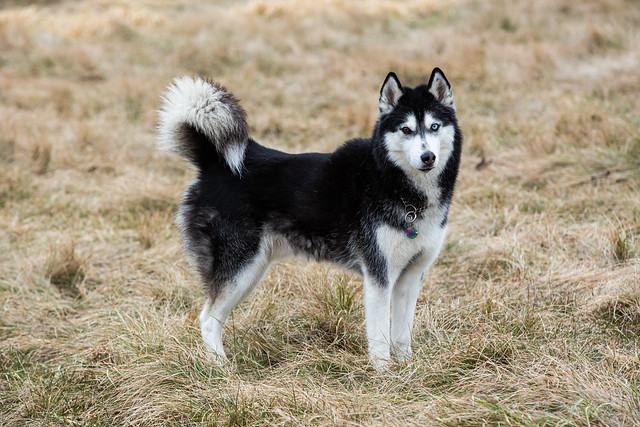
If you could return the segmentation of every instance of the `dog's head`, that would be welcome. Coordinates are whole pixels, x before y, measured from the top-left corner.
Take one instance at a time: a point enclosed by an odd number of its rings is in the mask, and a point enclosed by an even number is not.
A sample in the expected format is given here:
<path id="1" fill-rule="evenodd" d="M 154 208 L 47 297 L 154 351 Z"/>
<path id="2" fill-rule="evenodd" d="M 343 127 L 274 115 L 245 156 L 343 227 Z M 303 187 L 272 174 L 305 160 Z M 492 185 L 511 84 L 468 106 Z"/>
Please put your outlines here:
<path id="1" fill-rule="evenodd" d="M 379 103 L 380 116 L 379 123 L 382 138 L 391 161 L 399 167 L 410 173 L 429 173 L 430 171 L 443 168 L 454 147 L 457 126 L 453 96 L 450 85 L 440 68 L 434 68 L 428 84 L 412 88 L 403 88 L 394 72 L 388 74 L 381 89 Z"/>

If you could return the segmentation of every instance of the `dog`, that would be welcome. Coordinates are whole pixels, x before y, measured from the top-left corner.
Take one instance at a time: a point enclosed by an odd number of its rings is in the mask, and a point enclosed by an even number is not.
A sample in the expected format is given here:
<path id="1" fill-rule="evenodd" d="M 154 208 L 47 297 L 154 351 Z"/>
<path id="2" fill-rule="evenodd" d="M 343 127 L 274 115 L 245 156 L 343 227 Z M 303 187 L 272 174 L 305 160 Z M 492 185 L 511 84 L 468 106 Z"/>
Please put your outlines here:
<path id="1" fill-rule="evenodd" d="M 318 261 L 330 261 L 363 276 L 365 319 L 369 358 L 375 369 L 387 368 L 393 354 L 400 362 L 410 358 L 414 314 L 423 276 L 439 255 L 447 232 L 448 215 L 460 164 L 462 144 L 451 87 L 443 72 L 435 67 L 427 84 L 413 88 L 403 87 L 395 73 L 388 73 L 379 95 L 379 116 L 371 137 L 350 140 L 332 153 L 289 154 L 261 145 L 250 137 L 245 112 L 235 97 L 220 84 L 198 77 L 178 77 L 167 87 L 159 115 L 159 140 L 161 148 L 184 158 L 197 170 L 197 176 L 183 196 L 176 219 L 186 253 L 203 282 L 207 298 L 200 315 L 202 337 L 207 348 L 221 361 L 226 361 L 222 338 L 224 324 L 233 309 L 246 298 L 263 278 L 272 262 L 293 255 L 304 255 Z"/>

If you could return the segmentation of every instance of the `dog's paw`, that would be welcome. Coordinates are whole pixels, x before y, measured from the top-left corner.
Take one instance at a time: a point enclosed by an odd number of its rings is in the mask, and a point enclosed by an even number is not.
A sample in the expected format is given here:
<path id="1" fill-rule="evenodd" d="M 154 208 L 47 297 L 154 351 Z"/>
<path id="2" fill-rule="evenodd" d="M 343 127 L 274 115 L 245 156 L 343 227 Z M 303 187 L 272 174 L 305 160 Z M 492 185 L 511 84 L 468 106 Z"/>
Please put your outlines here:
<path id="1" fill-rule="evenodd" d="M 215 345 L 210 341 L 205 340 L 204 343 L 207 351 L 213 363 L 220 366 L 225 365 L 229 362 L 229 360 L 226 355 L 222 346 L 218 345 Z"/>
<path id="2" fill-rule="evenodd" d="M 409 344 L 407 345 L 395 345 L 393 348 L 393 352 L 395 356 L 398 361 L 404 363 L 408 361 L 412 358 L 412 352 L 411 345 Z"/>
<path id="3" fill-rule="evenodd" d="M 391 366 L 391 361 L 389 358 L 377 357 L 370 357 L 370 362 L 374 369 L 379 372 L 385 372 L 389 370 Z"/>
<path id="4" fill-rule="evenodd" d="M 220 365 L 225 365 L 229 363 L 229 360 L 225 354 L 221 354 L 213 352 L 211 352 L 210 351 L 211 359 L 215 364 Z"/>

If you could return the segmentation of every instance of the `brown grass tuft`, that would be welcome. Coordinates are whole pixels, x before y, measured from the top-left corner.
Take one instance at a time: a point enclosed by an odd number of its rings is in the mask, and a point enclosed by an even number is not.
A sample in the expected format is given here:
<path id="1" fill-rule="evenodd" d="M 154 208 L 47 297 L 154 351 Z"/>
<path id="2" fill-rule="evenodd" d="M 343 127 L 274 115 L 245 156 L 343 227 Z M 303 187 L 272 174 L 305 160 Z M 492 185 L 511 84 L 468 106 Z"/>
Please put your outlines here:
<path id="1" fill-rule="evenodd" d="M 52 147 L 50 143 L 44 143 L 41 145 L 36 145 L 33 151 L 32 158 L 36 166 L 35 172 L 41 175 L 46 173 L 49 169 L 51 160 L 51 155 Z"/>
<path id="2" fill-rule="evenodd" d="M 620 262 L 624 262 L 633 258 L 638 253 L 635 244 L 636 236 L 626 230 L 619 230 L 614 232 L 612 236 L 613 256 L 616 261 Z"/>
<path id="3" fill-rule="evenodd" d="M 68 242 L 57 245 L 50 247 L 50 254 L 46 262 L 44 269 L 44 273 L 47 280 L 59 290 L 63 295 L 75 298 L 82 297 L 82 292 L 78 285 L 85 279 L 85 260 L 77 256 L 74 242 Z"/>
<path id="4" fill-rule="evenodd" d="M 613 293 L 602 295 L 591 310 L 591 315 L 597 319 L 605 322 L 609 325 L 615 325 L 619 332 L 637 335 L 640 334 L 640 289 L 637 284 L 630 287 L 624 287 Z"/>
<path id="5" fill-rule="evenodd" d="M 0 139 L 0 160 L 3 162 L 10 163 L 14 160 L 15 150 L 15 141 L 6 136 L 5 136 Z"/>

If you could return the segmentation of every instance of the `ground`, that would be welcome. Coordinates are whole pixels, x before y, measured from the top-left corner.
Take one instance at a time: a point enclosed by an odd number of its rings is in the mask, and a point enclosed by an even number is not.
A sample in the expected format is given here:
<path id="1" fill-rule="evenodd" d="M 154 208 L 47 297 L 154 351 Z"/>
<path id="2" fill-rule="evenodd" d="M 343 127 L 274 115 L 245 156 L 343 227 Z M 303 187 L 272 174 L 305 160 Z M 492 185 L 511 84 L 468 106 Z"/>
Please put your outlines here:
<path id="1" fill-rule="evenodd" d="M 636 0 L 405 1 L 269 0 L 206 3 L 186 0 L 9 1 L 0 5 L 0 397 L 0 425 L 210 425 L 289 425 L 312 424 L 367 425 L 640 425 L 640 188 L 640 9 Z M 179 199 L 194 174 L 182 161 L 157 150 L 155 129 L 161 93 L 175 75 L 203 75 L 222 83 L 242 99 L 253 137 L 265 145 L 293 152 L 334 150 L 346 139 L 370 135 L 376 117 L 379 89 L 387 73 L 394 70 L 405 85 L 425 83 L 433 66 L 442 68 L 452 86 L 466 144 L 445 249 L 425 278 L 417 310 L 413 360 L 379 375 L 367 364 L 360 278 L 328 265 L 294 260 L 276 265 L 256 292 L 232 314 L 224 341 L 232 363 L 222 368 L 213 364 L 199 337 L 198 313 L 205 298 L 196 276 L 184 258 L 173 220 Z"/>

